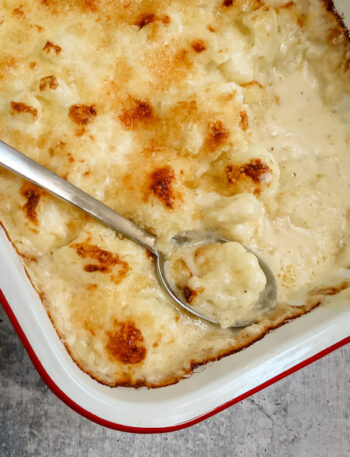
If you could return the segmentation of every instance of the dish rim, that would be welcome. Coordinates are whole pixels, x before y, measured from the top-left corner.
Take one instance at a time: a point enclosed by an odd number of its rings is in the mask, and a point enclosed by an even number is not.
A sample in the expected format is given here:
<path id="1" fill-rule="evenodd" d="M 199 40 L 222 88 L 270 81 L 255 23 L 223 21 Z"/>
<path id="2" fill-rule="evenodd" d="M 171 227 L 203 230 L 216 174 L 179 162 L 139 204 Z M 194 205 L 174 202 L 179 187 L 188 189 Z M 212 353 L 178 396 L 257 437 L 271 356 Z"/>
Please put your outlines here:
<path id="1" fill-rule="evenodd" d="M 143 434 L 165 433 L 185 429 L 199 423 L 204 420 L 218 413 L 243 400 L 310 364 L 316 361 L 337 349 L 350 343 L 350 335 L 337 341 L 337 338 L 333 338 L 335 342 L 323 348 L 322 342 L 318 341 L 316 336 L 313 342 L 313 348 L 318 352 L 308 357 L 300 357 L 300 361 L 279 373 L 256 386 L 241 393 L 230 400 L 224 402 L 206 412 L 188 420 L 174 425 L 166 426 L 139 427 L 135 426 L 122 424 L 108 420 L 97 415 L 77 403 L 72 397 L 68 395 L 62 390 L 64 387 L 55 381 L 50 375 L 45 367 L 45 363 L 41 362 L 30 341 L 30 333 L 24 331 L 18 320 L 21 316 L 15 314 L 14 308 L 12 308 L 0 286 L 0 303 L 33 364 L 35 368 L 47 386 L 59 399 L 76 412 L 82 416 L 98 424 L 108 428 L 123 432 Z M 338 11 L 338 18 L 344 21 L 349 29 L 350 7 L 346 0 L 323 0 L 326 5 L 331 9 Z M 282 327 L 288 327 L 288 324 Z"/>

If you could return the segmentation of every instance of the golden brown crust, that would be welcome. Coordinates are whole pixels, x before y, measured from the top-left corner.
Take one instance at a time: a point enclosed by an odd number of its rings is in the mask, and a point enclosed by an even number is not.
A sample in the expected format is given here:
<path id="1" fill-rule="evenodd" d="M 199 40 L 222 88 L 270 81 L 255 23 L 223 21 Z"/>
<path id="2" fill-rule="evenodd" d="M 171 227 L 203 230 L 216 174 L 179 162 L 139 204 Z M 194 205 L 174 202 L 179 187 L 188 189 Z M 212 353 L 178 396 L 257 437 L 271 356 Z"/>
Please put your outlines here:
<path id="1" fill-rule="evenodd" d="M 22 102 L 12 101 L 11 101 L 10 105 L 11 109 L 10 112 L 12 116 L 14 116 L 22 113 L 26 114 L 30 114 L 33 118 L 33 119 L 37 119 L 38 113 L 37 109 Z"/>
<path id="2" fill-rule="evenodd" d="M 193 41 L 191 44 L 192 49 L 197 53 L 201 53 L 207 49 L 207 47 L 204 41 L 200 39 Z"/>
<path id="3" fill-rule="evenodd" d="M 185 286 L 183 289 L 183 294 L 187 302 L 191 304 L 193 300 L 198 294 L 199 291 L 189 288 L 191 287 Z"/>
<path id="4" fill-rule="evenodd" d="M 155 119 L 153 109 L 151 105 L 148 101 L 144 101 L 134 98 L 130 98 L 128 105 L 119 116 L 120 121 L 126 129 L 132 129 L 136 127 L 140 124 L 144 124 L 149 122 Z"/>
<path id="5" fill-rule="evenodd" d="M 276 93 L 267 98 L 270 89 L 263 75 L 260 83 L 253 80 L 259 76 L 254 72 L 235 85 L 230 82 L 232 75 L 221 64 L 229 55 L 220 43 L 221 30 L 244 14 L 254 26 L 268 10 L 264 2 L 240 0 L 215 4 L 215 14 L 207 17 L 201 30 L 173 37 L 180 18 L 166 15 L 174 8 L 187 20 L 192 7 L 190 2 L 176 1 L 143 2 L 73 1 L 46 0 L 37 6 L 49 14 L 42 22 L 35 20 L 25 0 L 15 11 L 10 8 L 11 20 L 37 37 L 45 24 L 45 39 L 38 37 L 37 54 L 24 59 L 21 53 L 1 53 L 0 58 L 0 82 L 6 90 L 19 74 L 28 73 L 28 85 L 19 92 L 16 87 L 1 113 L 0 129 L 4 139 L 66 178 L 71 180 L 159 236 L 163 236 L 161 226 L 171 219 L 174 230 L 200 225 L 207 216 L 199 206 L 191 213 L 194 197 L 203 191 L 216 193 L 219 200 L 243 192 L 251 192 L 263 202 L 273 198 L 274 185 L 269 186 L 269 180 L 278 181 L 278 174 L 272 159 L 259 159 L 255 152 L 244 157 L 247 143 L 254 132 L 254 106 L 246 104 L 278 102 Z M 165 338 L 150 320 L 150 314 L 161 306 L 161 316 L 172 308 L 161 298 L 150 302 L 148 309 L 132 300 L 126 308 L 126 297 L 130 292 L 140 299 L 143 286 L 148 293 L 154 286 L 152 264 L 143 254 L 136 258 L 105 231 L 94 228 L 86 250 L 71 246 L 86 243 L 87 239 L 54 201 L 26 192 L 20 196 L 16 189 L 18 204 L 4 215 L 7 224 L 11 217 L 18 223 L 10 231 L 14 243 L 28 235 L 34 246 L 19 250 L 62 339 L 68 336 L 56 310 L 60 295 L 40 282 L 40 271 L 47 267 L 63 286 L 59 293 L 68 294 L 59 308 L 76 328 L 75 337 L 83 343 L 67 349 L 82 369 L 105 384 L 154 387 L 174 383 L 198 365 L 236 351 L 258 338 L 244 330 L 222 349 L 210 349 L 206 354 L 196 351 L 207 344 L 206 333 L 191 336 L 191 354 L 176 362 L 179 375 L 169 374 L 166 380 L 157 371 L 158 381 L 152 382 L 152 367 L 142 368 L 167 349 L 175 354 L 177 336 Z M 128 334 L 146 350 L 143 362 L 123 363 L 129 356 L 118 356 L 109 364 L 92 367 L 90 362 L 105 357 L 109 334 L 114 342 L 109 345 L 118 353 L 116 341 L 130 349 Z M 69 39 L 79 47 L 81 37 L 95 27 L 104 32 L 95 34 L 81 52 L 81 59 L 62 34 L 47 26 L 49 16 L 56 22 L 63 17 L 72 22 Z M 112 42 L 126 32 L 140 40 L 144 53 L 129 45 L 124 56 L 116 55 Z M 301 3 L 287 2 L 280 6 L 278 21 L 290 20 L 294 29 Z M 333 22 L 324 40 L 341 47 L 345 36 Z M 96 68 L 94 57 L 97 49 L 113 57 L 108 67 Z M 186 324 L 182 315 L 169 313 L 169 320 L 177 330 L 174 335 L 184 332 Z M 59 230 L 45 228 L 56 211 L 63 216 Z M 285 308 L 283 316 L 269 317 L 274 324 L 299 311 Z M 70 58 L 79 60 L 80 76 L 69 64 Z M 10 117 L 9 100 L 22 104 Z M 221 77 L 219 85 L 212 84 L 213 69 Z M 335 294 L 338 287 L 324 288 L 325 295 Z M 144 84 L 136 83 L 135 76 L 145 73 Z M 108 171 L 101 170 L 100 159 L 108 161 Z M 104 323 L 99 318 L 101 309 L 107 315 Z M 202 71 L 202 80 L 196 81 L 198 70 Z M 42 250 L 41 234 L 47 244 Z M 106 141 L 110 132 L 115 141 Z M 85 224 L 77 216 L 76 225 Z M 113 329 L 114 317 L 120 323 Z M 144 269 L 137 271 L 138 260 Z M 103 348 L 99 354 L 97 347 L 101 342 Z M 95 353 L 87 353 L 84 347 L 90 348 Z M 2 127 L 8 124 L 10 134 Z M 239 32 L 249 33 L 243 26 Z M 96 148 L 101 156 L 93 156 Z M 261 332 L 270 325 L 265 322 Z M 109 379 L 102 377 L 107 370 Z M 189 301 L 193 292 L 187 291 Z"/>
<path id="6" fill-rule="evenodd" d="M 146 356 L 146 349 L 143 344 L 144 340 L 142 333 L 132 322 L 118 322 L 116 319 L 113 323 L 114 327 L 113 331 L 107 333 L 108 335 L 108 342 L 106 346 L 106 349 L 111 357 L 125 364 L 137 364 L 142 362 Z"/>
<path id="7" fill-rule="evenodd" d="M 136 25 L 141 29 L 148 25 L 158 21 L 162 22 L 164 25 L 168 25 L 171 21 L 170 17 L 167 15 L 162 16 L 158 16 L 154 13 L 144 13 L 139 16 L 135 23 L 135 25 Z"/>
<path id="8" fill-rule="evenodd" d="M 40 79 L 40 83 L 39 87 L 40 91 L 43 91 L 48 88 L 53 90 L 57 89 L 58 85 L 58 83 L 56 77 L 52 75 L 50 75 Z"/>
<path id="9" fill-rule="evenodd" d="M 167 208 L 172 209 L 174 208 L 175 202 L 178 198 L 173 188 L 173 184 L 175 179 L 175 174 L 173 169 L 169 166 L 164 166 L 166 167 L 159 168 L 153 171 L 150 176 L 150 180 L 149 189 Z"/>
<path id="10" fill-rule="evenodd" d="M 208 128 L 208 133 L 206 141 L 208 146 L 209 150 L 213 151 L 221 146 L 226 143 L 230 135 L 229 130 L 225 126 L 222 121 L 210 122 Z"/>
<path id="11" fill-rule="evenodd" d="M 38 225 L 38 217 L 37 210 L 40 200 L 40 199 L 44 192 L 40 188 L 33 184 L 26 181 L 21 188 L 20 192 L 26 199 L 28 201 L 24 204 L 23 209 L 28 219 L 36 226 Z"/>
<path id="12" fill-rule="evenodd" d="M 50 41 L 47 41 L 44 46 L 43 49 L 45 52 L 49 54 L 51 51 L 58 55 L 62 52 L 62 48 L 58 45 L 55 44 Z"/>
<path id="13" fill-rule="evenodd" d="M 94 264 L 87 264 L 83 266 L 84 271 L 91 273 L 93 272 L 110 273 L 112 272 L 114 266 L 118 266 L 118 273 L 113 273 L 112 278 L 114 282 L 118 283 L 129 273 L 129 266 L 127 262 L 123 260 L 116 254 L 102 249 L 86 240 L 85 242 L 72 244 L 70 247 L 75 250 L 79 257 L 86 259 L 87 258 L 96 260 L 98 262 Z"/>
<path id="14" fill-rule="evenodd" d="M 264 183 L 262 179 L 264 175 L 269 174 L 272 172 L 271 168 L 262 162 L 261 159 L 251 159 L 248 163 L 240 165 L 230 164 L 226 166 L 225 171 L 228 187 L 235 193 L 242 191 L 244 189 L 257 195 L 260 195 L 262 191 L 270 183 Z"/>
<path id="15" fill-rule="evenodd" d="M 69 109 L 69 116 L 72 121 L 76 124 L 85 126 L 93 121 L 97 114 L 96 110 L 95 105 L 90 105 L 90 106 L 79 104 L 75 105 L 72 105 Z"/>

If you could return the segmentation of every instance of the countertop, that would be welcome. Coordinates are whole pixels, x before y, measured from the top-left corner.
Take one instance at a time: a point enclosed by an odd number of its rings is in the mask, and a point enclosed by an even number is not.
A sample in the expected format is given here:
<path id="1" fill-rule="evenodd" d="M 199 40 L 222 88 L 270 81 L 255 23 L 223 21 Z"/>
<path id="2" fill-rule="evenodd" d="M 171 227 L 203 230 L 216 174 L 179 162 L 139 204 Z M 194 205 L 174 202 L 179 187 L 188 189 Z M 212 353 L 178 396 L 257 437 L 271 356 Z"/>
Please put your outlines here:
<path id="1" fill-rule="evenodd" d="M 221 413 L 188 429 L 171 433 L 152 435 L 134 435 L 106 429 L 87 420 L 71 410 L 52 394 L 38 375 L 0 306 L 0 457 L 69 457 L 124 457 L 191 456 L 292 457 L 350 457 L 350 344 Z"/>

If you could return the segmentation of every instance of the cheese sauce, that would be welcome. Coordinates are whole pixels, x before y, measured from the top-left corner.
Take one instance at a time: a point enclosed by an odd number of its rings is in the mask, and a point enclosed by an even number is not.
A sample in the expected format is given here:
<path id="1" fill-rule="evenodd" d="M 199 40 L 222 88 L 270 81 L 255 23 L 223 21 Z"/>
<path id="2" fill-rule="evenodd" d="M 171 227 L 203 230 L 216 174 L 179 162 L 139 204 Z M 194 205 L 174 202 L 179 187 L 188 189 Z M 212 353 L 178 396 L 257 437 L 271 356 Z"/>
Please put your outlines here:
<path id="1" fill-rule="evenodd" d="M 196 366 L 235 352 L 262 337 L 265 333 L 319 305 L 332 302 L 334 307 L 349 297 L 350 123 L 350 40 L 336 15 L 330 11 L 328 0 L 211 0 L 152 0 L 132 2 L 103 0 L 9 0 L 0 2 L 0 138 L 158 236 L 160 249 L 170 253 L 170 239 L 177 233 L 190 230 L 213 230 L 256 251 L 272 269 L 278 281 L 278 307 L 241 332 L 214 326 L 180 312 L 160 288 L 155 275 L 153 258 L 144 250 L 66 204 L 4 170 L 0 170 L 0 220 L 23 261 L 31 281 L 38 292 L 59 335 L 77 364 L 95 379 L 108 385 L 159 387 L 179 381 Z M 231 251 L 216 266 L 222 272 L 234 257 Z"/>

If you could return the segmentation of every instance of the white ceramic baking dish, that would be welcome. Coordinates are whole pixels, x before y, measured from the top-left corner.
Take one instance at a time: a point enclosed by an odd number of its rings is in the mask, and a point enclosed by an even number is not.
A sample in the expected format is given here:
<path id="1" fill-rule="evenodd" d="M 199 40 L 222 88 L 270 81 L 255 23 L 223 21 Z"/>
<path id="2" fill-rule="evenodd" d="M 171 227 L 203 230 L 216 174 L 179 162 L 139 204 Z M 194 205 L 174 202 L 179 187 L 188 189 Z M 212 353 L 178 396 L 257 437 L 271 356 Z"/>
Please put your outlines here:
<path id="1" fill-rule="evenodd" d="M 275 330 L 258 342 L 238 353 L 201 368 L 195 374 L 175 385 L 159 389 L 145 389 L 111 388 L 101 385 L 82 372 L 72 360 L 57 335 L 37 294 L 34 290 L 15 251 L 0 227 L 0 301 L 34 364 L 46 383 L 59 398 L 82 415 L 102 425 L 124 431 L 144 433 L 166 432 L 190 426 L 256 392 L 337 348 L 350 342 L 350 302 L 336 307 L 321 307 Z M 350 0 L 337 0 L 336 7 L 345 17 L 345 22 L 350 26 Z"/>

